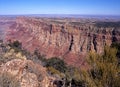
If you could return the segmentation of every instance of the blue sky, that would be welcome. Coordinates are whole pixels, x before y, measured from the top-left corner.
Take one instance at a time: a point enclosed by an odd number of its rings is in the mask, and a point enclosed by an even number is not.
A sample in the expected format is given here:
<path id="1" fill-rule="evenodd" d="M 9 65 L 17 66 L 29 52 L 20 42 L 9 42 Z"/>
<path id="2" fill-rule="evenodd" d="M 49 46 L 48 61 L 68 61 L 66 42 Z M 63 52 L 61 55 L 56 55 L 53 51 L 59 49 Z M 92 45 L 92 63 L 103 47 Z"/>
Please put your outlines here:
<path id="1" fill-rule="evenodd" d="M 0 15 L 7 14 L 5 15 L 14 14 L 79 14 L 96 15 L 120 15 L 120 0 L 0 0 Z"/>

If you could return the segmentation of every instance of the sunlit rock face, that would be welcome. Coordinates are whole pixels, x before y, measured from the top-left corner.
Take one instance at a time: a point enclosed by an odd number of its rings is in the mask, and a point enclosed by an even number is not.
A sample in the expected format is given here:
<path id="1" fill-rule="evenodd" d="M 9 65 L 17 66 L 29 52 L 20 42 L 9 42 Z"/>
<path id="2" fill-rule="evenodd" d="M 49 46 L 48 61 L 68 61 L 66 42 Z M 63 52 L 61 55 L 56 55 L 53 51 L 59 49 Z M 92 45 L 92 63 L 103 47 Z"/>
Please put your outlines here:
<path id="1" fill-rule="evenodd" d="M 4 74 L 2 73 L 7 73 L 13 76 L 14 78 L 10 80 L 12 80 L 17 79 L 15 80 L 19 83 L 17 83 L 19 86 L 16 87 L 53 87 L 53 83 L 51 82 L 54 82 L 55 78 L 53 77 L 48 76 L 46 69 L 47 68 L 45 68 L 39 64 L 36 63 L 30 60 L 12 59 L 14 60 L 9 61 L 4 64 L 3 63 L 0 67 L 0 75 Z M 14 84 L 16 84 L 15 81 L 14 80 Z M 0 85 L 2 87 L 3 87 L 1 83 Z M 8 77 L 10 76 L 5 76 Z"/>
<path id="2" fill-rule="evenodd" d="M 120 40 L 120 33 L 119 26 L 117 27 L 112 26 L 108 27 L 103 27 L 97 26 L 95 22 L 94 21 L 84 20 L 79 20 L 75 21 L 75 19 L 60 19 L 62 20 L 57 19 L 37 18 L 24 17 L 20 17 L 18 18 L 17 18 L 15 23 L 10 26 L 7 32 L 6 40 L 18 40 L 23 43 L 22 44 L 23 48 L 24 48 L 32 52 L 37 48 L 42 55 L 44 55 L 49 58 L 52 57 L 56 56 L 64 59 L 68 64 L 79 65 L 84 65 L 84 58 L 90 50 L 95 51 L 98 53 L 102 53 L 104 48 L 105 44 L 110 45 L 111 45 L 112 42 L 119 42 Z"/>
<path id="3" fill-rule="evenodd" d="M 1 39 L 5 39 L 5 37 L 6 33 L 5 33 L 9 27 L 10 26 L 15 23 L 15 20 L 13 19 L 11 19 L 7 17 L 1 17 L 0 15 L 0 41 Z"/>

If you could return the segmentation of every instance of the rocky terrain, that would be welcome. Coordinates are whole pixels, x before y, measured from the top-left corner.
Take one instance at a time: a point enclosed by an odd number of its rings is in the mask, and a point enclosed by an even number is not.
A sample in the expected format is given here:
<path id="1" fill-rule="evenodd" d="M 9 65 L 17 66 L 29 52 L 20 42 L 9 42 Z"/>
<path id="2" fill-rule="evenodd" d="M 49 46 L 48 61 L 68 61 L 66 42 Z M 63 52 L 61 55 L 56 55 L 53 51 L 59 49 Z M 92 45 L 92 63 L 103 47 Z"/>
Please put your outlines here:
<path id="1" fill-rule="evenodd" d="M 98 53 L 102 53 L 105 45 L 111 45 L 112 42 L 119 42 L 120 40 L 120 29 L 119 31 L 120 25 L 118 21 L 114 21 L 104 20 L 103 21 L 94 19 L 86 19 L 62 18 L 48 18 L 22 17 L 18 17 L 14 23 L 14 24 L 11 25 L 7 31 L 6 39 L 7 41 L 10 40 L 15 41 L 13 40 L 18 40 L 23 43 L 22 44 L 23 48 L 24 48 L 30 51 L 30 52 L 34 52 L 35 49 L 39 50 L 39 51 L 41 55 L 45 55 L 48 58 L 56 56 L 61 58 L 67 62 L 68 64 L 79 65 L 85 65 L 85 63 L 84 58 L 90 50 L 96 51 Z"/>
<path id="2" fill-rule="evenodd" d="M 39 60 L 35 61 L 34 60 L 36 59 L 30 60 L 29 57 L 30 59 L 30 54 L 28 58 L 25 54 L 24 56 L 21 51 L 16 52 L 15 49 L 6 44 L 3 44 L 1 41 L 0 43 L 0 87 L 60 87 L 59 82 L 57 83 L 54 82 L 59 81 L 60 81 L 60 78 L 52 77 L 54 76 L 49 75 L 46 67 L 43 67 L 43 66 Z"/>
<path id="3" fill-rule="evenodd" d="M 1 74 L 6 73 L 12 74 L 16 79 L 16 80 L 20 81 L 19 85 L 21 86 L 19 87 L 29 87 L 27 86 L 32 87 L 46 87 L 50 86 L 51 83 L 51 87 L 52 87 L 53 83 L 49 82 L 52 81 L 54 81 L 54 77 L 53 79 L 49 77 L 47 77 L 47 72 L 46 74 L 45 68 L 44 68 L 41 66 L 32 62 L 33 61 L 27 60 L 15 59 L 13 60 L 12 60 L 8 62 L 7 63 L 2 65 L 0 68 L 0 70 Z M 4 82 L 3 85 L 5 85 Z M 6 84 L 7 86 L 7 83 Z"/>
<path id="4" fill-rule="evenodd" d="M 5 39 L 7 28 L 8 30 L 10 25 L 11 26 L 15 21 L 15 16 L 14 18 L 2 16 L 0 16 L 0 39 L 4 40 Z"/>
<path id="5" fill-rule="evenodd" d="M 95 79 L 93 78 L 87 74 L 84 73 L 87 72 L 91 75 L 90 70 L 89 72 L 90 66 L 91 65 L 88 65 L 91 60 L 87 61 L 86 62 L 86 58 L 90 50 L 91 56 L 89 57 L 94 59 L 96 56 L 96 61 L 100 66 L 98 65 L 101 69 L 101 61 L 103 57 L 108 58 L 113 65 L 107 61 L 102 63 L 103 68 L 105 65 L 106 69 L 102 68 L 105 73 L 105 75 L 111 75 L 112 72 L 119 73 L 118 69 L 110 66 L 115 66 L 115 67 L 119 66 L 119 60 L 117 63 L 117 56 L 119 59 L 120 50 L 119 52 L 120 44 L 119 46 L 120 40 L 120 21 L 110 20 L 87 19 L 77 18 L 60 18 L 26 17 L 8 18 L 4 17 L 6 18 L 0 18 L 0 74 L 0 87 L 56 87 L 63 87 L 61 86 L 70 87 L 86 87 L 89 82 L 91 77 L 91 81 Z M 116 74 L 115 78 L 114 78 L 116 82 L 119 82 L 119 74 Z M 118 52 L 114 49 L 112 47 L 115 47 L 113 46 L 117 46 Z M 111 70 L 111 71 L 106 74 L 107 69 Z M 115 60 L 109 59 L 111 58 L 115 58 Z M 97 58 L 101 58 L 99 61 Z M 109 47 L 111 44 L 111 48 L 109 48 Z M 116 83 L 114 83 L 118 85 L 120 84 Z M 94 63 L 95 62 L 91 63 L 93 65 Z M 118 42 L 116 43 L 113 42 Z M 109 45 L 107 46 L 104 45 Z M 106 49 L 103 48 L 105 47 Z M 99 53 L 97 54 L 94 53 Z M 100 82 L 99 80 L 98 83 Z M 87 82 L 88 79 L 88 83 Z"/>

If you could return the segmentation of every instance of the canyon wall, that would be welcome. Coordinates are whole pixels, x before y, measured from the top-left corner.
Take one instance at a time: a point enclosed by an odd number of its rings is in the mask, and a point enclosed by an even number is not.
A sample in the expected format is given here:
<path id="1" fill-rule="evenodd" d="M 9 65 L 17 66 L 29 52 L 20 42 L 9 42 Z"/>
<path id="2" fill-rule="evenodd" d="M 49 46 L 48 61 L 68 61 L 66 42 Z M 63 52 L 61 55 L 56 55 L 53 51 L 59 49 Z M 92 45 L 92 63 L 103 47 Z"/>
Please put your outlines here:
<path id="1" fill-rule="evenodd" d="M 104 48 L 105 44 L 110 45 L 111 45 L 112 42 L 119 42 L 120 40 L 120 32 L 119 27 L 99 27 L 95 25 L 95 22 L 89 22 L 85 23 L 75 24 L 73 24 L 77 22 L 73 22 L 67 21 L 68 22 L 58 23 L 54 22 L 54 23 L 49 20 L 45 19 L 25 17 L 21 17 L 17 18 L 15 23 L 11 25 L 7 31 L 6 40 L 18 40 L 23 43 L 22 44 L 23 48 L 29 50 L 27 51 L 34 52 L 37 48 L 41 54 L 46 56 L 48 58 L 56 56 L 61 58 L 65 60 L 67 63 L 75 65 L 84 65 L 84 58 L 90 50 L 95 51 L 98 53 L 102 53 Z"/>

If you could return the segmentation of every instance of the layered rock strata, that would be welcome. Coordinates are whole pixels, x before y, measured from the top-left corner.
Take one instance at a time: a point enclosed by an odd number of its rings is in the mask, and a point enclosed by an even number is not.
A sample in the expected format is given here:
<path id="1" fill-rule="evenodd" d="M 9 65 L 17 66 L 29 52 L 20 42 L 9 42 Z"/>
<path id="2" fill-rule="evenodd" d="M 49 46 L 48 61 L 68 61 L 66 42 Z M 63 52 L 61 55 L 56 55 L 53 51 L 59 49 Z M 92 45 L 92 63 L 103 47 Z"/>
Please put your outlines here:
<path id="1" fill-rule="evenodd" d="M 104 48 L 105 44 L 110 45 L 111 45 L 112 42 L 119 42 L 120 40 L 120 32 L 119 27 L 97 27 L 95 24 L 95 22 L 89 22 L 89 21 L 85 23 L 77 22 L 66 21 L 62 22 L 53 22 L 49 20 L 42 18 L 33 18 L 21 17 L 16 19 L 16 23 L 12 24 L 13 25 L 8 29 L 6 39 L 9 40 L 18 40 L 23 43 L 22 44 L 23 48 L 24 48 L 32 52 L 34 52 L 35 49 L 38 49 L 41 54 L 44 55 L 49 58 L 52 57 L 56 56 L 62 58 L 70 64 L 79 65 L 84 65 L 84 58 L 90 50 L 95 51 L 98 53 L 102 53 Z"/>

